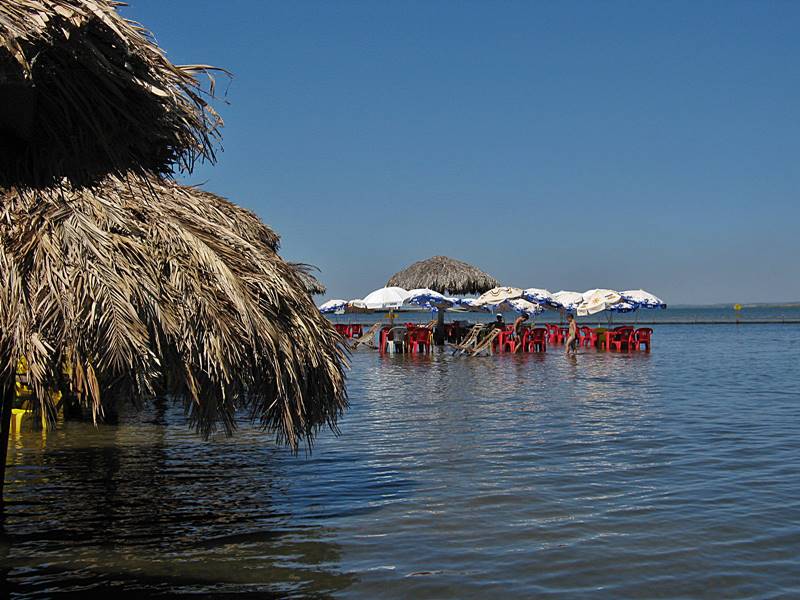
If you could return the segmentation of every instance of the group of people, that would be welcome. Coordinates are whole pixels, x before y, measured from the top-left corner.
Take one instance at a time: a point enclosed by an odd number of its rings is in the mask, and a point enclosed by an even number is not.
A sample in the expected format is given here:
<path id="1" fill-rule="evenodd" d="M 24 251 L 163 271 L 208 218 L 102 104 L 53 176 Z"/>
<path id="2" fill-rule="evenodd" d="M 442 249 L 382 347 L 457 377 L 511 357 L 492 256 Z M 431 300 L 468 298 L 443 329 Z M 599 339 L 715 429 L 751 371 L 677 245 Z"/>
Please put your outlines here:
<path id="1" fill-rule="evenodd" d="M 567 314 L 568 329 L 565 347 L 565 353 L 568 355 L 576 355 L 579 344 L 579 336 L 577 322 L 573 314 Z M 513 329 L 512 338 L 522 339 L 523 333 L 522 329 L 525 323 L 529 318 L 529 314 L 524 312 L 513 322 Z M 494 322 L 485 330 L 484 335 L 486 335 L 494 329 L 505 330 L 506 324 L 503 315 L 498 313 Z"/>

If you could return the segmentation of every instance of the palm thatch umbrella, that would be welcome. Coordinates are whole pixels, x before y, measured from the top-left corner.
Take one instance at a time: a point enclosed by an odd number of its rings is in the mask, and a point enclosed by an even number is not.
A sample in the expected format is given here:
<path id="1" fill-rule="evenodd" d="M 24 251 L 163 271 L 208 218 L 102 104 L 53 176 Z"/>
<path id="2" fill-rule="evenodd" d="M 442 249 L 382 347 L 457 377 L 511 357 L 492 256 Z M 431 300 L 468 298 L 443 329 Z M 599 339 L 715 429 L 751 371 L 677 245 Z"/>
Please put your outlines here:
<path id="1" fill-rule="evenodd" d="M 416 262 L 391 277 L 386 286 L 398 286 L 407 289 L 427 288 L 446 295 L 480 294 L 499 285 L 497 280 L 480 269 L 465 262 L 444 256 L 435 256 L 428 259 Z M 437 319 L 440 330 L 444 323 L 444 309 L 438 309 L 437 314 Z M 443 338 L 441 333 L 435 336 L 437 343 L 443 343 Z"/>
<path id="2" fill-rule="evenodd" d="M 289 263 L 296 269 L 296 274 L 303 284 L 307 292 L 311 295 L 323 295 L 327 292 L 326 287 L 312 272 L 320 270 L 317 267 L 304 263 Z"/>
<path id="3" fill-rule="evenodd" d="M 444 256 L 435 256 L 428 259 L 416 262 L 391 277 L 386 286 L 395 286 L 407 289 L 427 288 L 446 295 L 480 294 L 498 286 L 499 282 L 483 271 L 465 262 Z"/>
<path id="4" fill-rule="evenodd" d="M 235 412 L 244 409 L 279 441 L 297 449 L 301 441 L 310 444 L 321 425 L 334 427 L 347 402 L 343 373 L 346 357 L 340 336 L 315 307 L 295 267 L 281 259 L 276 252 L 278 237 L 253 214 L 213 194 L 152 179 L 148 190 L 111 177 L 96 189 L 6 190 L 0 210 L 0 366 L 6 400 L 13 391 L 14 371 L 21 356 L 26 359 L 35 410 L 52 416 L 56 409 L 50 391 L 56 389 L 72 394 L 99 419 L 117 401 L 140 403 L 157 394 L 171 394 L 184 401 L 191 423 L 206 437 L 221 426 L 230 433 L 235 427 Z"/>
<path id="5" fill-rule="evenodd" d="M 200 65 L 176 66 L 169 62 L 144 28 L 120 16 L 115 9 L 122 3 L 111 0 L 4 0 L 0 5 L 0 186 L 44 186 L 59 182 L 64 176 L 74 184 L 93 183 L 108 174 L 170 173 L 174 164 L 189 171 L 198 158 L 214 159 L 214 147 L 221 121 L 206 100 L 213 94 L 213 79 L 205 93 L 195 76 L 212 68 Z"/>

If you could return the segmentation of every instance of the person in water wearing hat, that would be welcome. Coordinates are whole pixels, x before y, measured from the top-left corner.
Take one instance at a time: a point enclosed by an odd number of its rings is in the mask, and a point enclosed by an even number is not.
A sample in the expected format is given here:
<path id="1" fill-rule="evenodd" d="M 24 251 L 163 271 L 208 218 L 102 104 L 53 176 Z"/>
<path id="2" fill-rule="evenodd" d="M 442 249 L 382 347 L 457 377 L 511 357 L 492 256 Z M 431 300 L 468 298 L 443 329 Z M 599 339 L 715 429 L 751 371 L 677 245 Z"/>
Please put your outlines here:
<path id="1" fill-rule="evenodd" d="M 478 336 L 477 344 L 481 344 L 495 329 L 502 331 L 506 327 L 505 322 L 502 314 L 498 313 L 494 322 L 488 324 L 482 328 Z"/>
<path id="2" fill-rule="evenodd" d="M 505 329 L 505 322 L 502 314 L 498 313 L 496 316 L 496 320 L 492 323 L 492 328 L 495 328 L 501 330 Z"/>

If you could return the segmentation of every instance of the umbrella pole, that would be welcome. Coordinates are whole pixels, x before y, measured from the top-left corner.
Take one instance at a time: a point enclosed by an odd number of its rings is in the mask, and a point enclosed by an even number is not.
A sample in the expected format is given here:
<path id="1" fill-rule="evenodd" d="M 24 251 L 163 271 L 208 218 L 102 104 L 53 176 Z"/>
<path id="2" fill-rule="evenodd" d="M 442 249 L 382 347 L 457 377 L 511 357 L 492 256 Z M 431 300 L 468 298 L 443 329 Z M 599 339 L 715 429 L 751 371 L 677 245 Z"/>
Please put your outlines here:
<path id="1" fill-rule="evenodd" d="M 0 511 L 2 511 L 4 506 L 4 495 L 3 493 L 6 470 L 7 454 L 13 404 L 15 397 L 15 391 L 14 378 L 13 376 L 3 382 L 2 387 L 2 409 L 0 412 L 0 456 L 3 460 L 0 464 Z"/>
<path id="2" fill-rule="evenodd" d="M 437 308 L 437 317 L 436 334 L 434 337 L 435 344 L 443 346 L 445 342 L 444 330 L 445 318 L 445 309 L 441 308 Z"/>

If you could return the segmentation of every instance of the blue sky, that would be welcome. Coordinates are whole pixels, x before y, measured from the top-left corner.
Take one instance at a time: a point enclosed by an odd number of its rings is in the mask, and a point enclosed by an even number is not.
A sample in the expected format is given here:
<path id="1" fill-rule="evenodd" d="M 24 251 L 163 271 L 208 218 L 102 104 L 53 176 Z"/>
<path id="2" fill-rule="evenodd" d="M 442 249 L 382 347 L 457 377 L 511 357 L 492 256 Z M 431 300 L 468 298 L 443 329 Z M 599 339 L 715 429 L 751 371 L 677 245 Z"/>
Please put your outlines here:
<path id="1" fill-rule="evenodd" d="M 227 103 L 217 105 L 226 122 L 218 165 L 200 167 L 188 179 L 253 210 L 281 234 L 283 256 L 319 265 L 331 297 L 358 297 L 383 284 L 391 274 L 416 260 L 442 253 L 474 263 L 509 285 L 581 290 L 598 287 L 649 289 L 671 303 L 800 301 L 800 207 L 800 69 L 799 2 L 454 2 L 131 0 L 124 14 L 151 29 L 174 63 L 209 63 L 232 71 L 232 82 L 219 81 Z"/>

